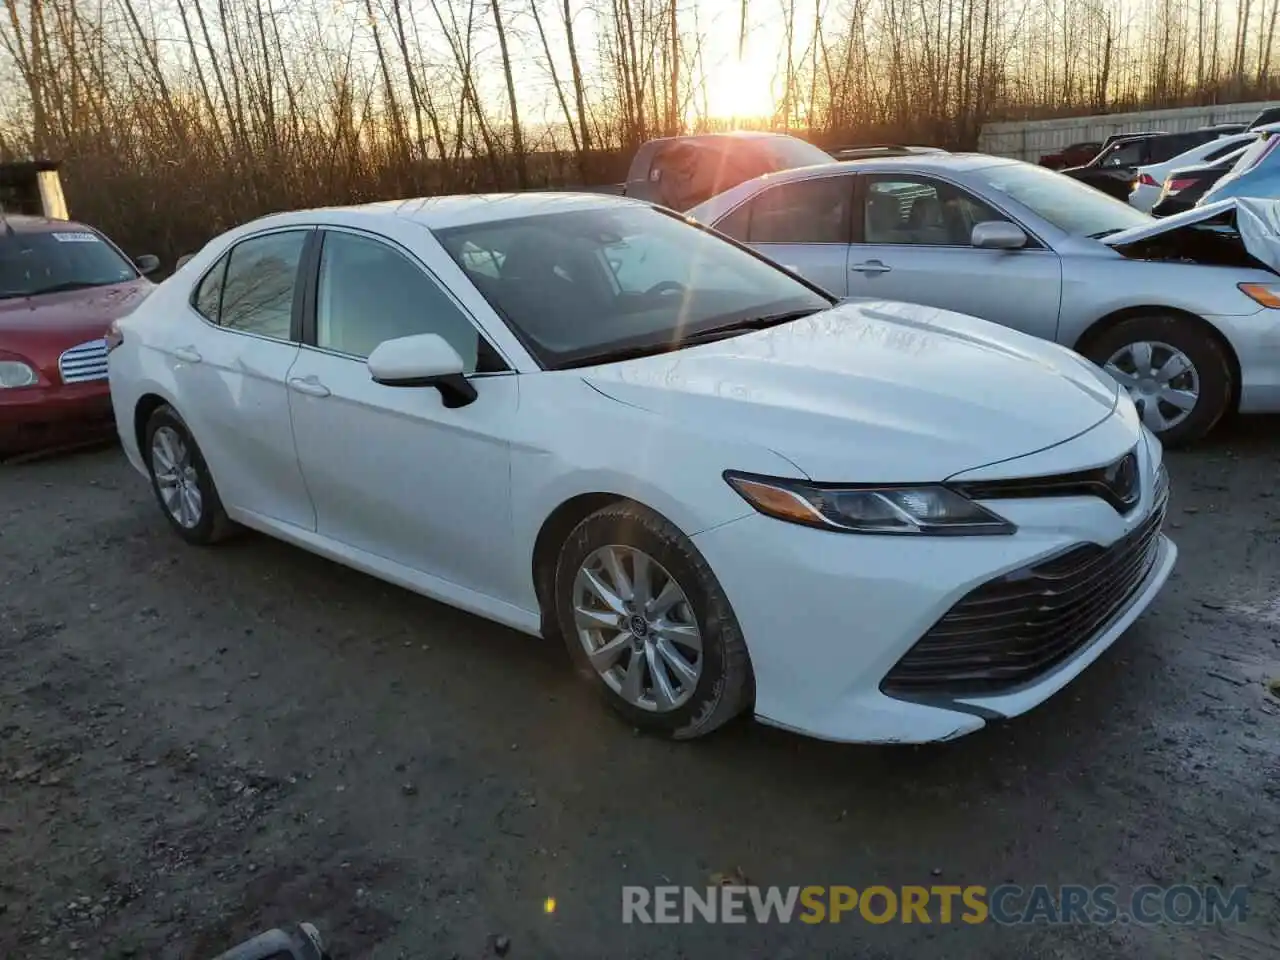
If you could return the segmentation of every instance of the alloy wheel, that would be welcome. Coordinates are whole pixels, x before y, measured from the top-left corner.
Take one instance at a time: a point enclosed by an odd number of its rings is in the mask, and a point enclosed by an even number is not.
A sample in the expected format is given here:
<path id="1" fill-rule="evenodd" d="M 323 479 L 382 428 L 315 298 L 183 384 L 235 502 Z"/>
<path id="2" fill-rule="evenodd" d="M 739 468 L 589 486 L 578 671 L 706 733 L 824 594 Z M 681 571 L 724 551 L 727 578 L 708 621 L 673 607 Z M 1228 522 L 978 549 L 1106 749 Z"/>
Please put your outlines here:
<path id="1" fill-rule="evenodd" d="M 1200 378 L 1193 361 L 1182 351 L 1166 343 L 1155 341 L 1139 341 L 1120 347 L 1103 366 L 1128 392 L 1139 410 L 1143 423 L 1156 434 L 1178 426 L 1190 416 L 1200 398 Z"/>
<path id="2" fill-rule="evenodd" d="M 199 523 L 203 515 L 203 498 L 199 485 L 198 473 L 192 459 L 191 447 L 175 428 L 165 425 L 156 430 L 153 436 L 151 450 L 152 469 L 163 505 L 173 519 L 183 528 L 192 529 Z"/>
<path id="3" fill-rule="evenodd" d="M 607 545 L 592 552 L 579 567 L 573 586 L 573 611 L 578 638 L 596 672 L 609 688 L 629 703 L 647 711 L 662 713 L 678 709 L 693 696 L 703 667 L 702 640 L 694 613 L 685 591 L 662 565 L 643 551 L 624 545 Z"/>

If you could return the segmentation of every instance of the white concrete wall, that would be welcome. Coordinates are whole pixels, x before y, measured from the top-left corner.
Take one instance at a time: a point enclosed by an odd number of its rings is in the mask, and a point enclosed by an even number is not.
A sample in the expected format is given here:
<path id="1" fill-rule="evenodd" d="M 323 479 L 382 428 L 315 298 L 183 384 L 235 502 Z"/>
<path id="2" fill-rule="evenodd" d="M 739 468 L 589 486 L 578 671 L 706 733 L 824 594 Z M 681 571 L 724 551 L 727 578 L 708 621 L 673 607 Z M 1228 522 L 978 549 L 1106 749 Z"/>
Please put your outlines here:
<path id="1" fill-rule="evenodd" d="M 1270 102 L 1241 103 L 1033 121 L 1019 121 L 984 124 L 979 139 L 979 152 L 1036 162 L 1045 154 L 1056 152 L 1073 143 L 1104 140 L 1114 133 L 1150 131 L 1181 132 L 1212 124 L 1250 121 L 1265 107 L 1276 105 Z"/>

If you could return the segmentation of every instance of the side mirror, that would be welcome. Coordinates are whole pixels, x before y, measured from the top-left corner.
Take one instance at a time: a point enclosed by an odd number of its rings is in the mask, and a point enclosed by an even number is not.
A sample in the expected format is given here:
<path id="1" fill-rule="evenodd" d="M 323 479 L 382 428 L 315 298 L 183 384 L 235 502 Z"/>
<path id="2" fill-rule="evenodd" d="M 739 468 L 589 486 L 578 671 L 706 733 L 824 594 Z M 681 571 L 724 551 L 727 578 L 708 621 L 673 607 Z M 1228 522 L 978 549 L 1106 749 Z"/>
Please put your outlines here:
<path id="1" fill-rule="evenodd" d="M 384 341 L 377 346 L 367 359 L 367 366 L 374 381 L 385 386 L 406 387 L 430 386 L 438 389 L 447 408 L 455 408 L 467 405 L 476 399 L 477 393 L 473 385 L 466 379 L 464 362 L 456 350 L 438 334 L 421 334 Z"/>
<path id="2" fill-rule="evenodd" d="M 1028 238 L 1025 232 L 1015 224 L 1004 221 L 984 221 L 974 225 L 971 236 L 971 245 L 976 248 L 985 249 L 1009 250 L 1020 249 L 1026 246 Z"/>
<path id="3" fill-rule="evenodd" d="M 150 254 L 139 256 L 134 263 L 141 274 L 146 275 L 153 273 L 160 268 L 160 261 L 158 257 Z"/>

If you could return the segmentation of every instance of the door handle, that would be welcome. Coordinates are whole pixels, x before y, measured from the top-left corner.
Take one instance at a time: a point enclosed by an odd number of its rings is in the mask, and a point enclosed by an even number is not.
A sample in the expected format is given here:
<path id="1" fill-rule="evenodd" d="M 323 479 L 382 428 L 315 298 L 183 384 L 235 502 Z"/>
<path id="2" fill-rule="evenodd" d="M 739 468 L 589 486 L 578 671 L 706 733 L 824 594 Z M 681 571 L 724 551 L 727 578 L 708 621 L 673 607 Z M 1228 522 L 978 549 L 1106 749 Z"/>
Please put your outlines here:
<path id="1" fill-rule="evenodd" d="M 306 395 L 316 397 L 327 397 L 331 394 L 330 390 L 313 376 L 305 378 L 289 378 L 288 383 L 293 390 Z"/>
<path id="2" fill-rule="evenodd" d="M 202 361 L 202 355 L 192 346 L 177 347 L 173 352 L 174 356 L 180 361 L 194 364 Z"/>
<path id="3" fill-rule="evenodd" d="M 876 258 L 862 263 L 853 264 L 850 268 L 851 272 L 860 272 L 866 274 L 875 274 L 891 272 L 892 268 Z"/>

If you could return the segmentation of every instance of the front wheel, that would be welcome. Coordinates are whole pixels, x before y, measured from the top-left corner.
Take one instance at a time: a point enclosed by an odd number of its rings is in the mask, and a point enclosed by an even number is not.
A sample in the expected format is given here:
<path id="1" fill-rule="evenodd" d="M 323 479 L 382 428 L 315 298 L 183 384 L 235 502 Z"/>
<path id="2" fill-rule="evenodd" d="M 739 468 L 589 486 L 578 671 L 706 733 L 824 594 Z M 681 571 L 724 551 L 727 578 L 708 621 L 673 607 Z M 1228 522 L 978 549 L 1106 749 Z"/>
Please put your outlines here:
<path id="1" fill-rule="evenodd" d="M 1230 410 L 1235 387 L 1232 366 L 1221 344 L 1198 323 L 1182 316 L 1152 314 L 1127 319 L 1103 332 L 1088 345 L 1084 354 L 1114 377 L 1130 394 L 1145 425 L 1169 447 L 1187 444 L 1206 436 Z"/>
<path id="2" fill-rule="evenodd" d="M 570 535 L 560 553 L 555 578 L 556 616 L 571 657 L 581 676 L 596 687 L 609 705 L 635 726 L 680 740 L 708 734 L 748 708 L 753 694 L 752 673 L 746 645 L 727 598 L 709 566 L 691 542 L 667 520 L 637 504 L 607 506 L 583 520 Z"/>

